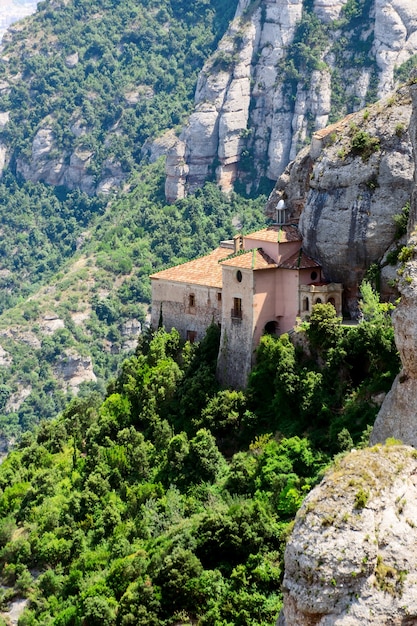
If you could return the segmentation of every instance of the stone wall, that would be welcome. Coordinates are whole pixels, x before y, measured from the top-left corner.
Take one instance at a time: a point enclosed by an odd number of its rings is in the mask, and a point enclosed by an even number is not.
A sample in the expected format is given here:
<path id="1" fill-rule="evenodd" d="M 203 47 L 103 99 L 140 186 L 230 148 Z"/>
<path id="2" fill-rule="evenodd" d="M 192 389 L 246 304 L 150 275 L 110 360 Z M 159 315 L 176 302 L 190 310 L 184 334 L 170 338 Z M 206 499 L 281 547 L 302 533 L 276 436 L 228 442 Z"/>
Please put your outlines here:
<path id="1" fill-rule="evenodd" d="M 199 342 L 204 336 L 208 327 L 212 323 L 220 323 L 221 317 L 221 289 L 213 287 L 176 283 L 161 279 L 152 280 L 152 311 L 151 324 L 154 329 L 158 327 L 162 302 L 162 317 L 163 325 L 167 331 L 176 328 L 183 339 L 187 339 L 187 332 L 196 333 L 192 339 Z M 194 306 L 190 306 L 190 299 L 194 295 Z"/>
<path id="2" fill-rule="evenodd" d="M 237 268 L 228 266 L 223 268 L 223 295 L 220 345 L 217 369 L 217 375 L 220 382 L 239 389 L 245 386 L 251 368 L 253 347 L 252 343 L 253 333 L 253 271 L 244 269 L 240 270 L 242 275 L 241 283 L 237 279 Z M 234 307 L 234 297 L 241 300 L 242 312 L 241 317 L 231 315 Z"/>

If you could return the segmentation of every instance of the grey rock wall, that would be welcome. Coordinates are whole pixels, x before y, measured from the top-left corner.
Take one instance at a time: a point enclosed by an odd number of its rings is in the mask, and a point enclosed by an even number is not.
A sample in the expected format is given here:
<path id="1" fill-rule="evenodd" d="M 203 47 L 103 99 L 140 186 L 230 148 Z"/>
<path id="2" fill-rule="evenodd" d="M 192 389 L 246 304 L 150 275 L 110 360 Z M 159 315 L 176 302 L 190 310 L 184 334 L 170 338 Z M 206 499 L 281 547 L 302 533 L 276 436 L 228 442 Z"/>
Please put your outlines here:
<path id="1" fill-rule="evenodd" d="M 166 171 L 166 197 L 172 201 L 201 186 L 208 177 L 214 177 L 227 192 L 237 177 L 246 183 L 266 177 L 275 181 L 315 131 L 325 127 L 336 112 L 334 89 L 342 90 L 341 99 L 349 103 L 346 107 L 355 110 L 362 108 L 368 100 L 385 97 L 395 86 L 394 69 L 417 52 L 417 4 L 410 0 L 372 0 L 366 21 L 354 31 L 342 32 L 338 26 L 346 0 L 314 0 L 313 11 L 323 25 L 328 42 L 323 45 L 316 66 L 295 78 L 296 85 L 292 85 L 293 93 L 289 94 L 288 73 L 292 42 L 304 10 L 302 0 L 262 0 L 258 4 L 241 0 L 236 17 L 214 56 L 208 60 L 200 75 L 195 97 L 195 108 L 175 147 L 168 153 Z"/>
<path id="2" fill-rule="evenodd" d="M 417 448 L 417 352 L 416 348 L 417 326 L 417 236 L 416 228 L 417 222 L 417 174 L 414 173 L 414 185 L 408 229 L 408 237 L 407 245 L 411 254 L 409 260 L 402 269 L 403 273 L 399 285 L 401 296 L 400 302 L 393 314 L 393 318 L 396 344 L 401 358 L 402 370 L 394 382 L 393 386 L 383 403 L 376 419 L 371 437 L 371 443 L 383 442 L 389 437 L 393 437 Z M 414 148 L 414 155 L 417 155 L 417 85 L 413 84 L 411 88 L 413 111 L 410 124 L 410 135 Z"/>
<path id="3" fill-rule="evenodd" d="M 315 136 L 310 148 L 301 151 L 279 179 L 267 207 L 269 214 L 273 217 L 279 198 L 284 198 L 288 209 L 294 219 L 300 218 L 300 230 L 303 236 L 303 247 L 311 257 L 319 259 L 328 280 L 344 283 L 346 296 L 345 309 L 354 317 L 357 313 L 357 301 L 360 284 L 368 267 L 375 262 L 380 262 L 395 239 L 394 215 L 399 214 L 410 198 L 413 187 L 414 159 L 408 130 L 411 113 L 411 101 L 408 87 L 404 87 L 394 94 L 360 112 L 354 114 Z M 353 149 L 359 136 L 375 144 L 367 152 Z M 384 282 L 384 296 L 388 298 L 393 291 Z"/>
<path id="4" fill-rule="evenodd" d="M 417 539 L 417 529 L 414 520 L 417 513 L 416 454 L 413 448 L 405 446 L 379 446 L 374 448 L 353 452 L 338 462 L 317 487 L 308 495 L 296 517 L 294 528 L 285 551 L 285 574 L 283 582 L 284 608 L 278 622 L 280 626 L 402 626 L 415 624 L 417 620 L 417 564 L 414 546 Z"/>

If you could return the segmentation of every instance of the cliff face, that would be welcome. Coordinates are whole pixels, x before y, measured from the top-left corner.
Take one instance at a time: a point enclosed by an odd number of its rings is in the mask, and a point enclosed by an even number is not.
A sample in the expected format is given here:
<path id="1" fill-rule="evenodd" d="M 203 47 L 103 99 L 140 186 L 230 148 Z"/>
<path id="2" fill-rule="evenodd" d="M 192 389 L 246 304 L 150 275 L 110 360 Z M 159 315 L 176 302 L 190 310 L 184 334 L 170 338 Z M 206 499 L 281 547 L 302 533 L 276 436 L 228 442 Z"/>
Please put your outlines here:
<path id="1" fill-rule="evenodd" d="M 229 189 L 237 176 L 244 183 L 265 178 L 276 180 L 314 131 L 349 112 L 360 109 L 368 102 L 386 96 L 395 86 L 394 70 L 417 51 L 417 5 L 411 0 L 369 0 L 353 8 L 345 7 L 346 0 L 316 0 L 308 10 L 302 0 L 262 0 L 257 3 L 241 0 L 233 23 L 214 56 L 208 60 L 199 78 L 195 98 L 195 110 L 167 159 L 166 197 L 172 201 L 201 186 L 208 177 L 214 175 L 224 189 Z"/>
<path id="2" fill-rule="evenodd" d="M 409 259 L 404 265 L 399 287 L 401 295 L 400 303 L 394 312 L 393 317 L 396 344 L 401 358 L 402 369 L 385 400 L 377 417 L 371 438 L 372 443 L 383 442 L 388 437 L 395 437 L 410 445 L 417 447 L 417 355 L 416 348 L 417 326 L 417 257 L 416 253 L 417 245 L 417 173 L 414 177 L 414 185 L 408 229 L 408 238 L 407 247 Z M 417 84 L 411 86 L 411 92 L 413 104 L 413 112 L 410 125 L 410 134 L 417 163 Z"/>
<path id="3" fill-rule="evenodd" d="M 417 619 L 417 566 L 415 548 L 417 533 L 414 521 L 417 513 L 417 461 L 414 448 L 403 446 L 379 446 L 374 448 L 353 452 L 337 463 L 334 469 L 307 497 L 297 515 L 293 531 L 285 552 L 284 609 L 278 622 L 279 626 L 403 626 L 415 624 Z"/>
<path id="4" fill-rule="evenodd" d="M 346 295 L 345 307 L 356 316 L 358 289 L 366 270 L 372 263 L 380 261 L 395 239 L 394 215 L 401 213 L 402 208 L 409 201 L 413 185 L 414 160 L 408 130 L 411 113 L 411 102 L 407 86 L 392 95 L 360 112 L 350 115 L 339 123 L 315 134 L 311 146 L 301 151 L 279 179 L 266 209 L 273 217 L 278 199 L 284 198 L 286 206 L 293 218 L 300 218 L 300 227 L 303 237 L 303 248 L 311 256 L 320 260 L 327 279 L 344 284 Z M 383 280 L 383 293 L 387 298 L 392 291 L 387 280 Z M 382 278 L 391 277 L 388 264 L 382 274 Z"/>
<path id="5" fill-rule="evenodd" d="M 385 445 L 352 452 L 336 464 L 332 472 L 309 494 L 297 515 L 294 528 L 285 552 L 284 608 L 276 626 L 341 626 L 378 625 L 403 626 L 417 623 L 417 569 L 414 546 L 417 539 L 414 519 L 417 512 L 417 465 L 415 448 L 417 444 L 417 358 L 416 354 L 417 312 L 417 179 L 414 173 L 414 180 L 407 243 L 399 286 L 401 300 L 393 315 L 396 341 L 403 368 L 382 405 L 371 436 L 371 443 L 376 444 L 390 438 L 400 439 L 411 446 Z M 409 132 L 415 156 L 417 152 L 417 84 L 411 86 L 412 111 Z"/>

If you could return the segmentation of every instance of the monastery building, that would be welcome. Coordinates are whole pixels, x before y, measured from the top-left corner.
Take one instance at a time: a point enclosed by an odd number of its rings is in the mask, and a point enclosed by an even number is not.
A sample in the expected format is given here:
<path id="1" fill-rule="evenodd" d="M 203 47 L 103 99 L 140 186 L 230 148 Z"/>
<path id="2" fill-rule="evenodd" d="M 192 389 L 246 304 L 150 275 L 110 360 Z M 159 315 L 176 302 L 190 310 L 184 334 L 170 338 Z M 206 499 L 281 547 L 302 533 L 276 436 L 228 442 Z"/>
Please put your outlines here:
<path id="1" fill-rule="evenodd" d="M 233 240 L 221 242 L 219 247 L 206 256 L 156 273 L 151 276 L 152 290 L 152 327 L 157 328 L 160 318 L 168 331 L 175 327 L 183 338 L 192 341 L 201 341 L 210 323 L 217 323 L 221 328 L 221 336 L 217 370 L 218 377 L 223 384 L 237 388 L 244 387 L 254 361 L 256 348 L 263 333 L 281 334 L 289 331 L 294 327 L 297 317 L 304 318 L 310 314 L 313 304 L 331 302 L 340 316 L 342 308 L 342 284 L 325 282 L 320 264 L 303 252 L 301 236 L 295 224 L 276 224 L 247 235 L 236 235 Z"/>

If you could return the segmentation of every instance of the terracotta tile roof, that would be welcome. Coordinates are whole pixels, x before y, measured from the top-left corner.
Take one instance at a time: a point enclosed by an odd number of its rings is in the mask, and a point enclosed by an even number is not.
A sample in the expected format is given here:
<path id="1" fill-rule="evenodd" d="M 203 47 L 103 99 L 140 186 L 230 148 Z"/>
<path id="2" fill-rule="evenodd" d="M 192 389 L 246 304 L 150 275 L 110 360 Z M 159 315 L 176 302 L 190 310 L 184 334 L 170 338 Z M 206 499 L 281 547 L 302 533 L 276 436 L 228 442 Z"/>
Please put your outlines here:
<path id="1" fill-rule="evenodd" d="M 208 255 L 158 272 L 151 275 L 150 278 L 156 280 L 162 279 L 177 282 L 194 284 L 222 288 L 222 270 L 219 261 L 228 256 L 228 250 L 222 247 L 218 247 Z"/>
<path id="2" fill-rule="evenodd" d="M 333 132 L 340 131 L 347 127 L 348 123 L 350 123 L 351 119 L 356 113 L 351 113 L 346 116 L 341 120 L 329 125 L 324 128 L 314 132 L 313 136 L 319 139 L 323 139 L 324 138 Z"/>
<path id="3" fill-rule="evenodd" d="M 313 259 L 306 255 L 300 247 L 300 250 L 281 263 L 279 267 L 286 269 L 300 269 L 321 268 L 320 264 Z"/>
<path id="4" fill-rule="evenodd" d="M 221 265 L 230 266 L 238 268 L 258 270 L 263 269 L 273 269 L 278 267 L 271 257 L 265 253 L 262 249 L 254 249 L 243 252 L 241 252 L 226 259 L 221 261 Z"/>
<path id="5" fill-rule="evenodd" d="M 254 239 L 256 240 L 275 243 L 284 243 L 300 241 L 302 240 L 301 234 L 296 226 L 290 225 L 272 225 L 266 228 L 244 236 L 244 241 Z"/>

